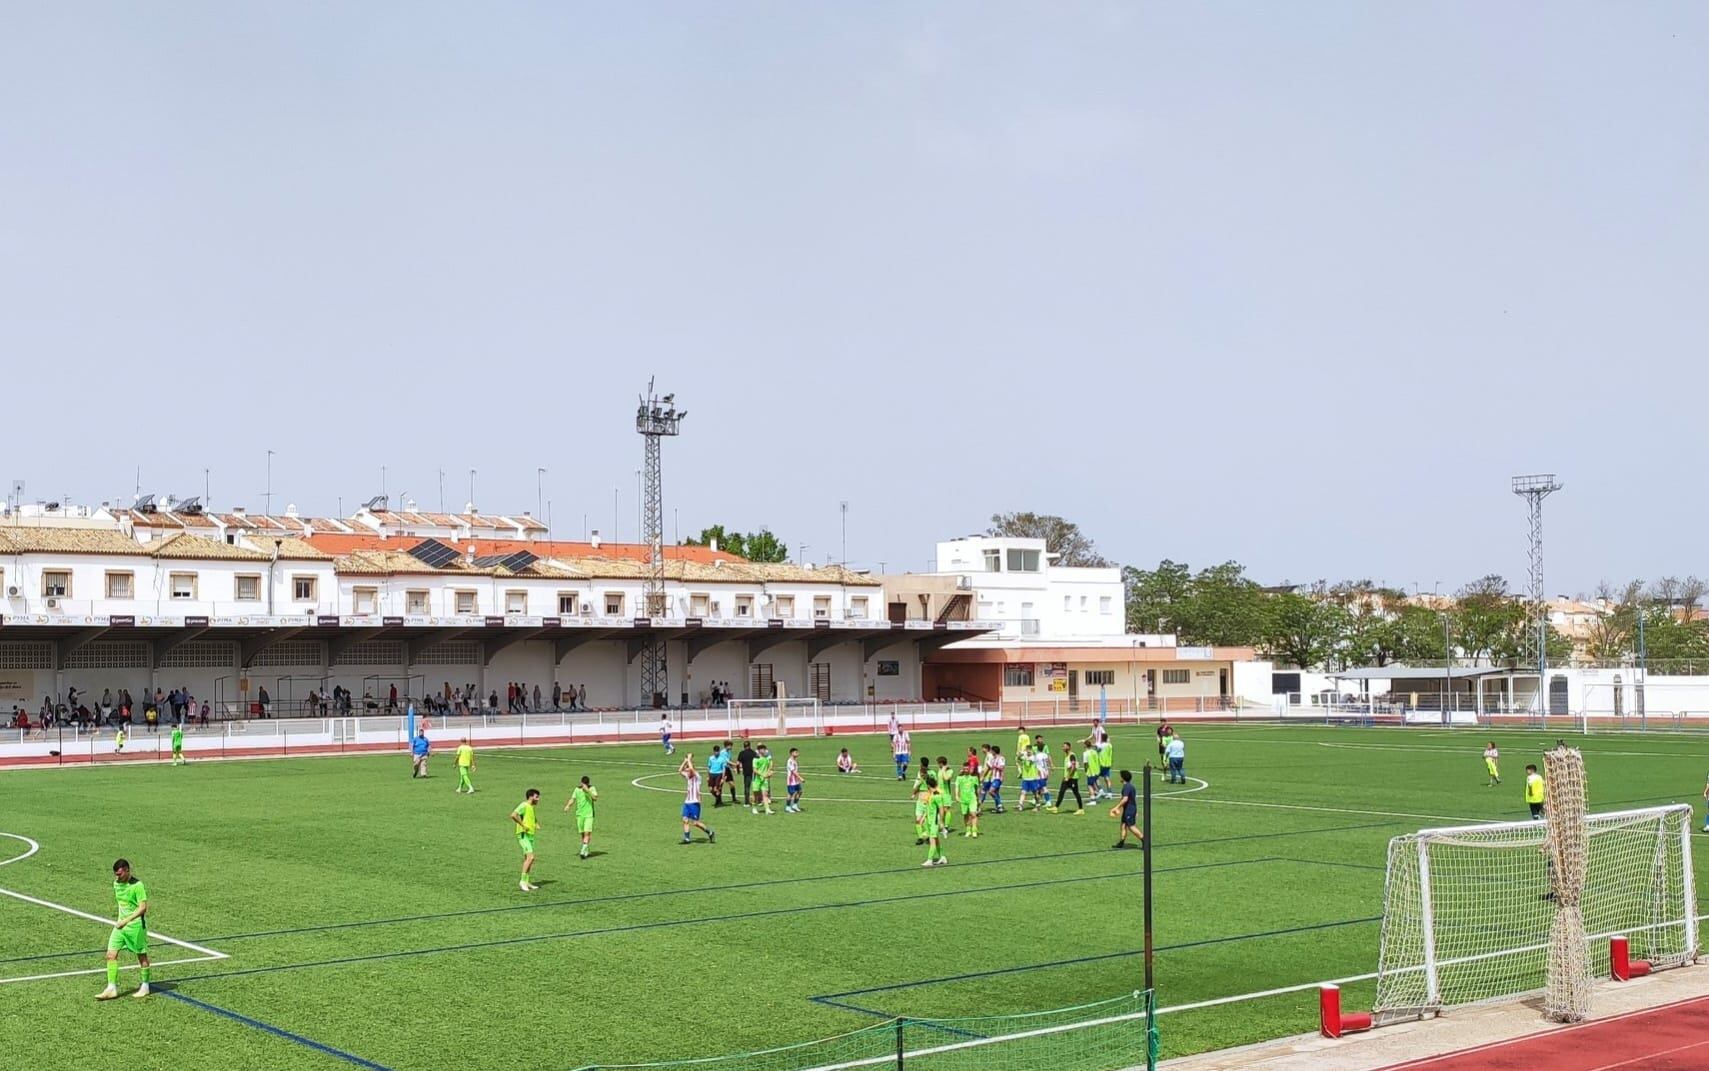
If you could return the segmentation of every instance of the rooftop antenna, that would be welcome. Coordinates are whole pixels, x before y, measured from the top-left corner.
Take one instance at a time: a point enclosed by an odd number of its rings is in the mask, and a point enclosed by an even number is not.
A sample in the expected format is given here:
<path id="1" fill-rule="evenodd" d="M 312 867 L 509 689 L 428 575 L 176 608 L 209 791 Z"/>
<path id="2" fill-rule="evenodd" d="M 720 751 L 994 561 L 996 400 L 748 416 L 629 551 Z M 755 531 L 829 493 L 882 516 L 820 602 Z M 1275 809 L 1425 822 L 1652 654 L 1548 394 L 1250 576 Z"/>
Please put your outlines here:
<path id="1" fill-rule="evenodd" d="M 679 435 L 681 422 L 688 415 L 675 407 L 674 393 L 658 397 L 651 377 L 646 392 L 640 399 L 636 417 L 636 430 L 644 438 L 644 477 L 641 534 L 650 548 L 644 592 L 645 615 L 654 622 L 642 654 L 642 693 L 656 708 L 665 705 L 669 689 L 665 644 L 657 630 L 660 619 L 668 615 L 668 603 L 665 592 L 665 562 L 663 550 L 662 476 L 661 439 Z"/>
<path id="2" fill-rule="evenodd" d="M 1545 602 L 1542 505 L 1544 499 L 1563 487 L 1553 474 L 1532 474 L 1512 477 L 1512 492 L 1526 500 L 1528 512 L 1529 544 L 1529 611 L 1535 618 L 1536 642 L 1536 663 L 1538 675 L 1538 712 L 1541 717 L 1547 718 L 1546 685 L 1547 656 L 1546 652 L 1547 616 Z"/>
<path id="3" fill-rule="evenodd" d="M 842 500 L 839 504 L 841 519 L 841 547 L 840 564 L 846 568 L 847 564 L 847 554 L 846 533 L 849 504 L 848 500 Z"/>
<path id="4" fill-rule="evenodd" d="M 271 485 L 271 464 L 275 451 L 270 449 L 266 453 L 266 489 L 264 493 L 265 503 L 264 514 L 271 516 L 271 500 L 272 496 Z"/>

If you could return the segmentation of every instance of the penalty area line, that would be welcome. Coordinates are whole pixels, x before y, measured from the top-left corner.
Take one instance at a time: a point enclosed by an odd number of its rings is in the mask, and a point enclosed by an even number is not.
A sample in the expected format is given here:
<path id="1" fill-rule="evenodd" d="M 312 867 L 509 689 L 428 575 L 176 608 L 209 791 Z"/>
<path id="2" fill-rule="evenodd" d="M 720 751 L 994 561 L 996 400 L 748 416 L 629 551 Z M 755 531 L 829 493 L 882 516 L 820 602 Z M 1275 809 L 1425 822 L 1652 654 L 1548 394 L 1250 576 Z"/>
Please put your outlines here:
<path id="1" fill-rule="evenodd" d="M 0 978 L 0 985 L 91 975 L 101 975 L 105 973 L 105 967 L 101 967 L 12 977 Z M 167 960 L 151 960 L 151 970 L 168 966 L 209 962 L 229 958 L 223 955 L 207 956 L 207 955 Z M 124 971 L 140 970 L 140 964 L 121 964 L 119 970 Z"/>

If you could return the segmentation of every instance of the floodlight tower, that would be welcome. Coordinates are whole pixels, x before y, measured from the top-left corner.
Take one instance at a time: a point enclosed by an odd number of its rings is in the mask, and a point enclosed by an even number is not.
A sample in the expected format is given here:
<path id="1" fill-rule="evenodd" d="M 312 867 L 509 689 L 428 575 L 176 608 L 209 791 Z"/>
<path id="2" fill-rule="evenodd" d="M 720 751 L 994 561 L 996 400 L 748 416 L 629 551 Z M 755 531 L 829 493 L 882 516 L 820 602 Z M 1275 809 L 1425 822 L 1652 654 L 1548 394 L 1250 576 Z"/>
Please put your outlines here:
<path id="1" fill-rule="evenodd" d="M 1529 592 L 1532 613 L 1536 614 L 1536 662 L 1538 673 L 1538 710 L 1541 717 L 1547 717 L 1546 673 L 1547 661 L 1546 649 L 1547 619 L 1542 537 L 1542 505 L 1545 498 L 1563 487 L 1553 474 L 1532 474 L 1512 477 L 1512 492 L 1526 499 L 1529 522 Z"/>
<path id="2" fill-rule="evenodd" d="M 641 397 L 636 418 L 636 429 L 644 438 L 644 479 L 642 534 L 650 549 L 644 591 L 644 613 L 651 625 L 642 656 L 642 693 L 656 708 L 668 702 L 668 668 L 665 643 L 657 631 L 670 611 L 665 592 L 665 563 L 663 551 L 663 530 L 661 438 L 680 434 L 680 423 L 688 414 L 675 408 L 673 393 L 658 397 L 654 390 L 654 381 L 650 379 L 646 394 Z"/>

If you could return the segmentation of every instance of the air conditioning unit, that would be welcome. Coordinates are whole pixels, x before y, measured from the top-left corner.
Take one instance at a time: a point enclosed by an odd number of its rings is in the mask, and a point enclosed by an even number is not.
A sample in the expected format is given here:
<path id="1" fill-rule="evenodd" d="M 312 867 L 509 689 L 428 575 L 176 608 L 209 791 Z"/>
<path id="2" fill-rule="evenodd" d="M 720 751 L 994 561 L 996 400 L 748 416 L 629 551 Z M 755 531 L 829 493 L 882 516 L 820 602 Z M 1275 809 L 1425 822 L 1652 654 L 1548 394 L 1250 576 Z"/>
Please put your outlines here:
<path id="1" fill-rule="evenodd" d="M 50 610 L 55 610 L 59 609 L 61 601 L 58 597 L 48 597 L 45 601 L 46 608 Z"/>
<path id="2" fill-rule="evenodd" d="M 20 587 L 16 585 L 6 587 L 7 598 L 20 598 L 22 593 Z"/>
<path id="3" fill-rule="evenodd" d="M 580 613 L 582 617 L 590 618 L 594 616 L 593 611 L 594 607 L 590 604 L 584 604 L 581 608 Z"/>

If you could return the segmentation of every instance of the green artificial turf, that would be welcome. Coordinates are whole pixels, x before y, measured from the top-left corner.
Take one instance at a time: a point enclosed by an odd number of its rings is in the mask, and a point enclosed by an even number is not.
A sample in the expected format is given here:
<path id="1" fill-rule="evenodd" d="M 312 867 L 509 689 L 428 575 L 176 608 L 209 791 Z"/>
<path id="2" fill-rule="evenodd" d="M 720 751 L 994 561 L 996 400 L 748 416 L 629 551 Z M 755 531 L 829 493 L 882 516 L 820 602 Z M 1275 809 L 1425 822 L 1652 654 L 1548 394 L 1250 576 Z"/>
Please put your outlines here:
<path id="1" fill-rule="evenodd" d="M 149 888 L 155 962 L 201 957 L 164 939 L 177 937 L 229 957 L 156 966 L 153 998 L 95 1003 L 108 926 L 49 907 L 0 896 L 0 1066 L 27 1068 L 551 1068 L 725 1054 L 841 1034 L 892 1016 L 949 1017 L 1033 1012 L 1120 996 L 1141 985 L 1141 853 L 1110 851 L 1116 828 L 1102 803 L 1083 814 L 988 814 L 981 839 L 949 838 L 947 867 L 921 869 L 906 789 L 892 777 L 883 737 L 799 741 L 808 782 L 803 815 L 704 807 L 718 843 L 680 845 L 678 761 L 689 745 L 667 760 L 657 746 L 481 751 L 474 797 L 455 795 L 450 753 L 434 754 L 429 780 L 411 780 L 405 755 L 0 772 L 0 831 L 39 841 L 39 853 L 0 867 L 0 887 L 110 919 L 112 859 L 127 856 Z M 1387 839 L 1426 826 L 1523 817 L 1522 768 L 1555 735 L 1498 732 L 1506 784 L 1486 788 L 1480 751 L 1489 731 L 1186 725 L 1192 793 L 1157 783 L 1155 885 L 1158 1003 L 1165 1008 L 1374 970 Z M 1699 799 L 1702 740 L 1664 734 L 1583 737 L 1593 810 Z M 1161 1016 L 1165 1057 L 1312 1029 L 1315 993 L 1309 991 Z M 529 786 L 544 790 L 536 893 L 517 889 L 519 857 L 507 816 Z M 559 809 L 582 773 L 601 791 L 593 859 L 578 862 L 572 818 Z M 1014 743 L 1011 730 L 915 735 L 916 752 L 959 759 L 971 743 Z M 1156 751 L 1147 729 L 1116 731 L 1117 764 L 1135 768 Z M 865 767 L 860 777 L 837 776 L 832 759 L 845 743 Z M 1369 1004 L 1369 984 L 1348 987 L 1348 1006 Z M 24 852 L 25 842 L 0 838 L 0 860 Z M 1045 730 L 1054 751 L 1068 730 Z"/>

